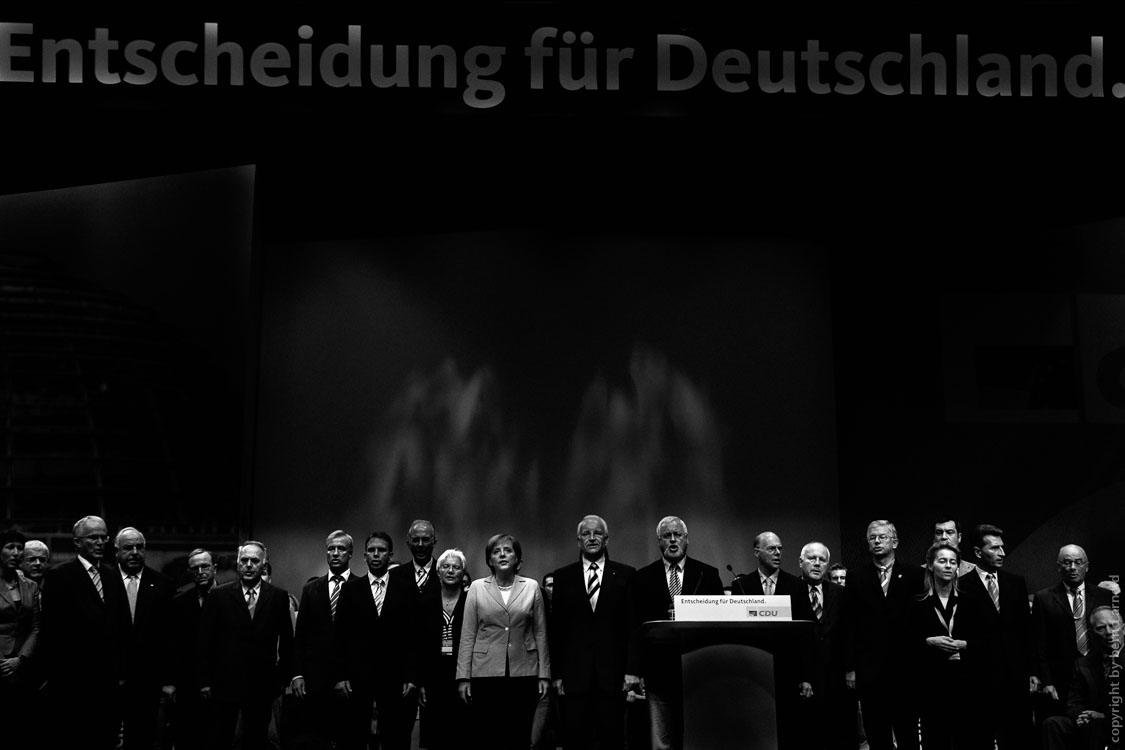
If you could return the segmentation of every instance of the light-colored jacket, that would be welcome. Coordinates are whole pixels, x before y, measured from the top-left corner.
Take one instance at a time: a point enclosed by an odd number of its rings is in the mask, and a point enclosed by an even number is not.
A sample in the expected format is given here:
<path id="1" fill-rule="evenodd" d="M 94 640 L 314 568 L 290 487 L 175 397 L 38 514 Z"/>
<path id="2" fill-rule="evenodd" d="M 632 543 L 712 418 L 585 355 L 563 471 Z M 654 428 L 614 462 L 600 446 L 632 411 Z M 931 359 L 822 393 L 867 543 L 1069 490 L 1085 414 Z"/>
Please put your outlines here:
<path id="1" fill-rule="evenodd" d="M 456 674 L 457 679 L 505 676 L 505 664 L 508 676 L 550 679 L 550 658 L 548 650 L 544 599 L 535 579 L 516 576 L 507 606 L 492 576 L 473 581 L 467 593 Z"/>

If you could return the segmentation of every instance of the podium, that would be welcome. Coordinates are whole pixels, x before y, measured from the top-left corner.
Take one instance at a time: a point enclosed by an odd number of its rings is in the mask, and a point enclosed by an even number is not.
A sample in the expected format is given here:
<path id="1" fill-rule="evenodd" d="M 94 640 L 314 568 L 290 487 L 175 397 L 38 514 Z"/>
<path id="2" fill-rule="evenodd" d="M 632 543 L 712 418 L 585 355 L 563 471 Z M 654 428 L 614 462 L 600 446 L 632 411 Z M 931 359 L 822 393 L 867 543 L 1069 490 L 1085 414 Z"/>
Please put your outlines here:
<path id="1" fill-rule="evenodd" d="M 802 750 L 795 730 L 801 718 L 797 676 L 810 664 L 814 643 L 814 623 L 807 621 L 748 622 L 650 621 L 642 625 L 641 638 L 650 673 L 659 667 L 658 680 L 682 689 L 684 750 Z"/>

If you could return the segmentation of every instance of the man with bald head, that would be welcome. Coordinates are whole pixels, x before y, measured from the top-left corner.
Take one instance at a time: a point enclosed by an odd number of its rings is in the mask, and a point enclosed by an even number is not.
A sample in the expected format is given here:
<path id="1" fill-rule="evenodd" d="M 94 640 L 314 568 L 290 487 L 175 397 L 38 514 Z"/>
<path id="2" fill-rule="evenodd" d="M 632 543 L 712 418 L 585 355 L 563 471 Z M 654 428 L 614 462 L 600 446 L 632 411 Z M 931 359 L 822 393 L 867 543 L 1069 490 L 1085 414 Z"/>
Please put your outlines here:
<path id="1" fill-rule="evenodd" d="M 187 566 L 192 579 L 191 587 L 175 595 L 171 604 L 173 614 L 175 677 L 176 691 L 173 709 L 173 730 L 175 750 L 207 750 L 207 729 L 210 723 L 198 690 L 195 647 L 199 636 L 203 606 L 215 586 L 216 571 L 212 552 L 202 548 L 197 548 L 188 553 Z"/>
<path id="2" fill-rule="evenodd" d="M 627 684 L 625 680 L 627 647 L 629 631 L 628 606 L 628 587 L 635 573 L 634 567 L 609 559 L 608 547 L 609 533 L 607 522 L 598 515 L 587 515 L 577 524 L 578 561 L 554 571 L 554 591 L 548 630 L 554 685 L 560 698 L 565 748 L 622 748 L 624 741 Z"/>
<path id="3" fill-rule="evenodd" d="M 123 652 L 122 715 L 122 747 L 126 750 L 153 748 L 162 694 L 170 702 L 175 694 L 174 666 L 171 656 L 171 603 L 174 587 L 170 579 L 145 564 L 146 540 L 143 534 L 135 527 L 125 527 L 116 534 L 114 542 L 117 564 L 114 582 L 121 587 L 128 609 L 128 617 L 121 618 L 122 628 L 120 634 Z"/>
<path id="4" fill-rule="evenodd" d="M 767 531 L 757 535 L 754 540 L 754 553 L 757 560 L 757 571 L 734 578 L 731 587 L 731 593 L 737 595 L 786 595 L 793 597 L 805 593 L 800 581 L 797 577 L 781 570 L 782 558 L 782 543 L 777 534 Z M 807 619 L 803 617 L 797 617 L 794 613 L 794 619 Z"/>
<path id="5" fill-rule="evenodd" d="M 1112 605 L 1112 594 L 1105 589 L 1085 583 L 1090 566 L 1085 550 L 1076 544 L 1069 544 L 1059 548 L 1056 565 L 1060 578 L 1059 583 L 1039 591 L 1034 596 L 1032 607 L 1033 674 L 1038 678 L 1041 692 L 1046 699 L 1040 702 L 1038 714 L 1046 716 L 1065 713 L 1071 676 L 1075 661 L 1089 652 L 1091 639 L 1086 618 L 1096 607 Z"/>
<path id="6" fill-rule="evenodd" d="M 54 735 L 48 745 L 54 747 L 82 747 L 97 750 L 115 747 L 121 721 L 118 694 L 124 675 L 120 634 L 129 613 L 118 570 L 104 562 L 109 539 L 105 520 L 96 516 L 85 516 L 74 524 L 73 536 L 76 558 L 46 571 L 42 595 L 42 646 L 46 661 L 49 700 L 55 709 L 65 712 L 66 720 L 50 722 L 48 731 Z"/>

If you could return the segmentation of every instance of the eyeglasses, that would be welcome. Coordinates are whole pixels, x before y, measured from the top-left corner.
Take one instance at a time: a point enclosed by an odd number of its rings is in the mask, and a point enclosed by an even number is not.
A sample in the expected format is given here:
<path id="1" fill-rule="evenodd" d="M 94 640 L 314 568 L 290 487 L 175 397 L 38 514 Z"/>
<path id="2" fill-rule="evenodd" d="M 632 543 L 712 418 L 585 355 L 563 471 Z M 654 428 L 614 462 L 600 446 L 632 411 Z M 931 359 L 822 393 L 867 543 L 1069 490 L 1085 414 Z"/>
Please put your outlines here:
<path id="1" fill-rule="evenodd" d="M 194 571 L 202 571 L 209 570 L 214 566 L 208 562 L 204 564 L 200 564 L 189 566 L 189 570 Z"/>
<path id="2" fill-rule="evenodd" d="M 893 538 L 887 534 L 879 534 L 877 535 L 872 535 L 868 536 L 868 541 L 885 542 Z"/>
<path id="3" fill-rule="evenodd" d="M 783 550 L 781 545 L 772 545 L 767 547 L 755 548 L 761 551 L 765 551 L 772 554 L 775 553 L 779 553 Z"/>
<path id="4" fill-rule="evenodd" d="M 1058 562 L 1058 566 L 1062 568 L 1080 568 L 1084 567 L 1088 565 L 1088 561 L 1084 561 L 1080 562 L 1078 561 L 1068 560 L 1064 561 Z"/>

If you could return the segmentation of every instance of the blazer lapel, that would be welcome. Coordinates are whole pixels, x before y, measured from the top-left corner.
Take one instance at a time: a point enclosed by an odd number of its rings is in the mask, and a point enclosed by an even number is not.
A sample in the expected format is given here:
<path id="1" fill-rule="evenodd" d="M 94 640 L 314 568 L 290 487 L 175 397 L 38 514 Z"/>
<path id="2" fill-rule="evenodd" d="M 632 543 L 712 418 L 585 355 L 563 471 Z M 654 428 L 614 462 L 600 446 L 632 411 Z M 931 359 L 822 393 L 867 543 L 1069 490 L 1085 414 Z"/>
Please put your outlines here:
<path id="1" fill-rule="evenodd" d="M 10 606 L 14 606 L 14 601 L 9 591 L 6 586 L 0 586 L 0 600 L 4 601 Z M 23 580 L 17 580 L 20 587 L 21 599 L 24 595 Z"/>
<path id="2" fill-rule="evenodd" d="M 495 578 L 489 578 L 486 586 L 486 590 L 489 594 L 501 608 L 507 610 L 507 606 L 504 602 L 498 586 L 496 583 Z"/>
<path id="3" fill-rule="evenodd" d="M 1052 589 L 1053 598 L 1054 598 L 1062 613 L 1073 616 L 1073 610 L 1067 596 L 1065 584 L 1060 583 Z"/>

